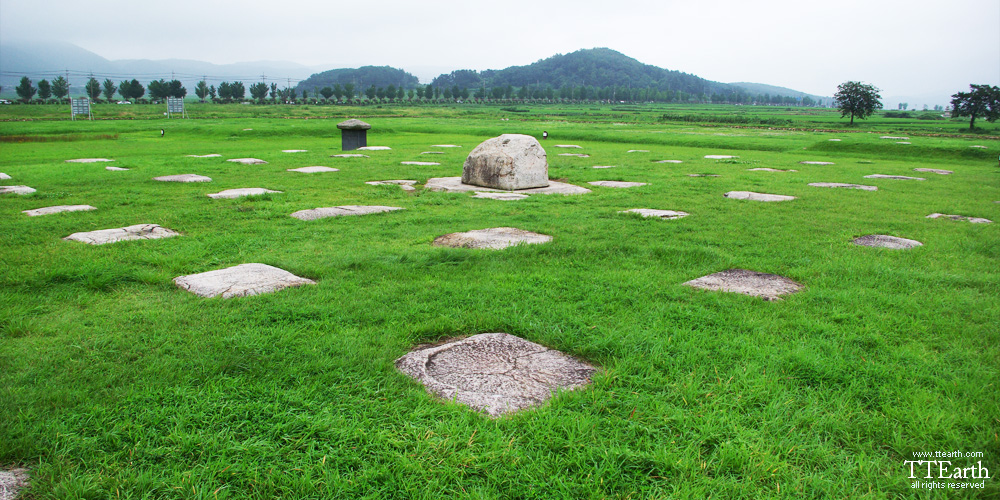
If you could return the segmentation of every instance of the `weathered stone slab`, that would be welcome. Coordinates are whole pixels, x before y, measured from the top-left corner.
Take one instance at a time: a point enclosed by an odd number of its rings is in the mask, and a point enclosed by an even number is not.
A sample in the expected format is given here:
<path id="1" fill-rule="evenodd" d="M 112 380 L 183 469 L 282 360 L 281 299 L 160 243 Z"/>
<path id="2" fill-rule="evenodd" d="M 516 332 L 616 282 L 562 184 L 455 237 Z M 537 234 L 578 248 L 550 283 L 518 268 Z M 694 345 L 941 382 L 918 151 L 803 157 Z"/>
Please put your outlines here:
<path id="1" fill-rule="evenodd" d="M 0 180 L 7 180 L 12 179 L 12 177 L 5 173 L 0 172 Z"/>
<path id="2" fill-rule="evenodd" d="M 239 158 L 235 159 L 230 159 L 226 161 L 249 165 L 264 164 L 269 163 L 261 159 L 253 158 Z"/>
<path id="3" fill-rule="evenodd" d="M 112 162 L 115 160 L 103 158 L 81 158 L 79 159 L 75 159 L 65 160 L 65 162 L 70 163 L 87 163 L 108 162 Z"/>
<path id="4" fill-rule="evenodd" d="M 899 136 L 881 136 L 880 139 L 902 140 L 909 140 L 909 137 Z"/>
<path id="5" fill-rule="evenodd" d="M 578 145 L 574 145 L 556 144 L 558 145 L 554 145 L 554 147 L 559 148 L 575 148 L 582 149 L 582 147 Z"/>
<path id="6" fill-rule="evenodd" d="M 521 134 L 505 134 L 486 140 L 474 148 L 465 160 L 461 179 L 462 183 L 495 189 L 510 190 L 544 187 L 549 186 L 546 152 L 534 137 Z"/>
<path id="7" fill-rule="evenodd" d="M 440 165 L 440 163 L 434 162 L 409 161 L 404 161 L 400 163 L 403 165 L 426 166 L 433 166 Z"/>
<path id="8" fill-rule="evenodd" d="M 537 244 L 546 243 L 552 240 L 551 236 L 541 234 L 510 227 L 500 227 L 446 234 L 435 239 L 432 244 L 436 246 L 443 246 L 457 248 L 486 249 L 498 250 L 521 244 Z"/>
<path id="9" fill-rule="evenodd" d="M 308 152 L 308 150 L 300 149 L 289 149 L 287 150 L 282 150 L 283 153 L 295 153 Z"/>
<path id="10" fill-rule="evenodd" d="M 412 186 L 418 181 L 414 180 L 384 180 L 382 181 L 367 181 L 364 183 L 371 185 L 397 185 L 405 191 L 413 191 L 416 189 Z"/>
<path id="11" fill-rule="evenodd" d="M 617 166 L 609 165 L 606 165 L 602 166 L 594 166 L 591 168 L 597 169 L 601 169 L 614 168 Z"/>
<path id="12" fill-rule="evenodd" d="M 924 245 L 921 242 L 914 240 L 887 235 L 867 235 L 853 239 L 853 243 L 860 246 L 879 247 L 893 249 L 909 249 Z"/>
<path id="13" fill-rule="evenodd" d="M 391 147 L 381 146 L 363 146 L 365 147 L 361 147 L 357 148 L 358 150 L 371 151 L 391 150 L 392 148 Z"/>
<path id="14" fill-rule="evenodd" d="M 204 155 L 186 155 L 186 157 L 199 158 L 213 158 L 220 157 L 223 155 L 219 154 L 208 154 Z"/>
<path id="15" fill-rule="evenodd" d="M 818 161 L 801 161 L 800 164 L 815 165 L 832 165 L 836 164 L 834 162 Z"/>
<path id="16" fill-rule="evenodd" d="M 706 159 L 732 159 L 739 158 L 739 156 L 729 155 L 707 155 L 703 157 Z"/>
<path id="17" fill-rule="evenodd" d="M 302 278 L 279 268 L 259 263 L 249 263 L 213 271 L 176 277 L 173 281 L 180 288 L 203 297 L 213 297 L 220 296 L 224 298 L 242 297 L 274 292 L 289 287 L 295 287 L 308 284 L 316 284 L 313 280 Z"/>
<path id="18" fill-rule="evenodd" d="M 338 154 L 334 155 L 331 155 L 331 157 L 338 158 L 369 158 L 369 156 L 368 155 L 360 154 Z"/>
<path id="19" fill-rule="evenodd" d="M 793 196 L 770 194 L 760 193 L 745 191 L 731 191 L 724 194 L 725 197 L 733 199 L 747 200 L 767 202 L 789 201 L 797 198 Z"/>
<path id="20" fill-rule="evenodd" d="M 679 164 L 684 162 L 680 160 L 659 160 L 661 161 L 657 161 L 654 163 L 669 164 Z"/>
<path id="21" fill-rule="evenodd" d="M 951 220 L 960 221 L 967 221 L 971 223 L 993 223 L 989 219 L 974 217 L 958 215 L 953 215 L 937 213 L 933 213 L 925 217 L 934 219 L 939 218 L 946 218 Z"/>
<path id="22" fill-rule="evenodd" d="M 443 145 L 433 145 L 430 147 L 447 148 L 458 148 L 462 147 L 458 145 L 445 144 Z"/>
<path id="23" fill-rule="evenodd" d="M 914 168 L 913 170 L 918 172 L 922 172 L 935 173 L 941 175 L 949 175 L 953 173 L 953 171 L 940 169 L 926 168 Z"/>
<path id="24" fill-rule="evenodd" d="M 569 153 L 562 153 L 557 156 L 575 157 L 582 158 L 587 158 L 591 156 L 587 154 Z"/>
<path id="25" fill-rule="evenodd" d="M 426 189 L 434 191 L 460 192 L 473 191 L 507 191 L 501 189 L 485 188 L 485 187 L 462 183 L 460 177 L 448 177 L 444 178 L 432 178 L 427 181 L 425 185 Z M 549 186 L 541 188 L 533 188 L 516 190 L 518 193 L 529 194 L 560 194 L 571 195 L 589 193 L 589 189 L 565 183 L 553 181 L 549 181 Z"/>
<path id="26" fill-rule="evenodd" d="M 473 198 L 481 198 L 508 201 L 513 201 L 528 198 L 528 195 L 509 192 L 484 192 L 476 192 Z"/>
<path id="27" fill-rule="evenodd" d="M 181 174 L 179 175 L 174 175 L 154 177 L 153 180 L 165 182 L 210 182 L 213 180 L 209 177 L 193 174 Z"/>
<path id="28" fill-rule="evenodd" d="M 139 224 L 126 227 L 74 233 L 62 239 L 76 241 L 94 245 L 98 245 L 133 240 L 137 240 L 156 239 L 180 236 L 180 233 L 160 226 L 156 224 Z"/>
<path id="29" fill-rule="evenodd" d="M 492 417 L 496 417 L 541 405 L 551 398 L 557 391 L 579 389 L 589 384 L 597 368 L 562 353 L 506 333 L 485 333 L 436 345 L 420 347 L 396 360 L 396 367 L 404 374 L 420 382 L 430 394 L 466 405 Z"/>
<path id="30" fill-rule="evenodd" d="M 28 470 L 23 468 L 15 468 L 8 470 L 0 470 L 0 500 L 14 500 L 19 498 L 20 491 L 29 486 L 29 477 Z"/>
<path id="31" fill-rule="evenodd" d="M 815 187 L 837 188 L 841 188 L 856 189 L 870 191 L 876 191 L 879 189 L 875 186 L 861 185 L 857 184 L 843 183 L 838 183 L 818 182 L 816 183 L 810 183 L 807 185 Z"/>
<path id="32" fill-rule="evenodd" d="M 881 179 L 909 180 L 917 180 L 922 181 L 927 180 L 924 178 L 914 177 L 893 175 L 877 174 L 863 176 L 866 178 Z"/>
<path id="33" fill-rule="evenodd" d="M 220 192 L 207 194 L 208 197 L 215 199 L 231 199 L 248 196 L 257 196 L 270 193 L 282 193 L 282 191 L 277 191 L 254 187 L 255 188 L 241 188 L 225 190 Z"/>
<path id="34" fill-rule="evenodd" d="M 0 194 L 18 194 L 23 195 L 30 194 L 36 192 L 36 189 L 23 185 L 14 185 L 12 186 L 0 186 Z"/>
<path id="35" fill-rule="evenodd" d="M 647 218 L 673 219 L 677 219 L 685 217 L 689 215 L 688 213 L 680 211 L 653 209 L 632 209 L 621 211 L 618 213 L 635 213 Z"/>
<path id="36" fill-rule="evenodd" d="M 797 170 L 791 169 L 784 170 L 780 169 L 776 169 L 767 167 L 761 167 L 759 168 L 752 168 L 747 170 L 750 171 L 755 171 L 778 172 L 797 172 Z"/>
<path id="37" fill-rule="evenodd" d="M 333 172 L 339 171 L 339 169 L 323 166 L 309 166 L 307 167 L 303 167 L 291 169 L 286 169 L 287 171 L 305 173 Z"/>
<path id="38" fill-rule="evenodd" d="M 616 181 L 595 181 L 587 183 L 596 186 L 614 188 L 627 188 L 648 185 L 648 183 L 638 182 Z"/>
<path id="39" fill-rule="evenodd" d="M 118 167 L 112 166 L 108 166 L 104 168 L 109 171 L 126 171 L 131 170 L 128 168 Z"/>
<path id="40" fill-rule="evenodd" d="M 648 150 L 628 150 L 627 153 L 647 153 L 650 151 Z"/>
<path id="41" fill-rule="evenodd" d="M 40 216 L 65 212 L 84 211 L 96 210 L 96 207 L 88 205 L 61 205 L 57 206 L 53 206 L 30 210 L 21 211 L 29 216 Z"/>
<path id="42" fill-rule="evenodd" d="M 684 285 L 706 290 L 721 291 L 744 294 L 759 297 L 769 301 L 778 300 L 781 296 L 797 292 L 802 289 L 802 285 L 788 278 L 778 275 L 758 272 L 742 269 L 730 269 L 685 282 Z"/>
<path id="43" fill-rule="evenodd" d="M 337 128 L 343 130 L 367 130 L 371 129 L 371 125 L 367 123 L 357 119 L 348 119 L 348 120 L 341 122 L 337 124 Z"/>
<path id="44" fill-rule="evenodd" d="M 390 211 L 403 210 L 401 207 L 381 206 L 369 206 L 347 205 L 348 206 L 322 207 L 294 212 L 290 216 L 301 220 L 308 221 L 331 217 L 346 216 L 354 216 L 386 212 Z"/>

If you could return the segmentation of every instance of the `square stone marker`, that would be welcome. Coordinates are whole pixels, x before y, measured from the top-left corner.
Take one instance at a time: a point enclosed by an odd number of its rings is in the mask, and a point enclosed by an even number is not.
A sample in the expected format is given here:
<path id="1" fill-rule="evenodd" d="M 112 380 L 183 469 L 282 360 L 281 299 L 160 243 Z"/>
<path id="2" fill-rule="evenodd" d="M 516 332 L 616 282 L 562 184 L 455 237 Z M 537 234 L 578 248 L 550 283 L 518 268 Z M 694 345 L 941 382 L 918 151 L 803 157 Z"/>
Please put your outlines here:
<path id="1" fill-rule="evenodd" d="M 65 160 L 65 162 L 70 163 L 86 163 L 107 162 L 111 162 L 115 161 L 111 159 L 99 158 L 82 158 L 80 159 L 75 159 Z"/>
<path id="2" fill-rule="evenodd" d="M 431 243 L 435 246 L 443 246 L 455 248 L 485 249 L 498 250 L 521 244 L 538 244 L 550 242 L 553 237 L 511 227 L 499 227 L 447 234 L 437 238 Z"/>
<path id="3" fill-rule="evenodd" d="M 618 213 L 635 213 L 647 218 L 657 218 L 670 220 L 682 218 L 690 215 L 686 212 L 669 210 L 649 209 L 630 209 L 622 211 Z"/>
<path id="4" fill-rule="evenodd" d="M 193 174 L 180 174 L 176 175 L 154 177 L 153 180 L 164 182 L 180 182 L 184 183 L 193 182 L 211 182 L 212 180 L 210 177 Z"/>
<path id="5" fill-rule="evenodd" d="M 225 190 L 218 193 L 207 194 L 208 197 L 215 199 L 230 199 L 248 196 L 257 196 L 270 193 L 282 193 L 282 191 L 277 191 L 260 188 L 254 187 L 256 188 L 242 188 Z"/>
<path id="6" fill-rule="evenodd" d="M 226 298 L 250 296 L 273 292 L 289 287 L 293 287 L 309 284 L 316 284 L 313 280 L 302 278 L 276 267 L 258 263 L 249 263 L 213 271 L 176 277 L 173 281 L 178 287 L 202 297 L 214 297 L 219 296 Z"/>
<path id="7" fill-rule="evenodd" d="M 331 172 L 335 172 L 340 170 L 338 169 L 329 167 L 321 166 L 310 166 L 308 167 L 303 167 L 292 169 L 285 169 L 288 171 L 295 172 L 308 173 Z"/>
<path id="8" fill-rule="evenodd" d="M 294 212 L 289 216 L 306 221 L 324 218 L 342 216 L 353 216 L 380 213 L 399 210 L 404 210 L 400 207 L 382 206 L 367 206 L 347 205 L 349 206 L 326 207 L 322 207 Z"/>
<path id="9" fill-rule="evenodd" d="M 638 182 L 616 181 L 594 181 L 587 183 L 592 185 L 597 186 L 613 188 L 627 188 L 648 185 L 648 183 Z"/>
<path id="10" fill-rule="evenodd" d="M 760 193 L 745 191 L 731 191 L 724 194 L 725 197 L 733 199 L 747 200 L 767 202 L 789 201 L 797 198 L 793 196 Z"/>
<path id="11" fill-rule="evenodd" d="M 0 186 L 0 194 L 18 194 L 23 195 L 30 194 L 36 192 L 36 189 L 23 185 L 14 185 L 12 186 Z"/>
<path id="12" fill-rule="evenodd" d="M 365 183 L 369 185 L 397 185 L 405 191 L 413 191 L 417 188 L 412 187 L 418 181 L 414 180 L 383 180 L 381 181 L 366 181 Z"/>
<path id="13" fill-rule="evenodd" d="M 742 269 L 730 269 L 685 282 L 684 285 L 706 290 L 721 291 L 744 294 L 759 297 L 769 301 L 779 300 L 780 296 L 797 292 L 802 289 L 802 285 L 788 278 L 778 275 L 758 272 Z"/>
<path id="14" fill-rule="evenodd" d="M 597 368 L 560 352 L 506 333 L 485 333 L 436 345 L 420 347 L 397 359 L 395 365 L 399 371 L 421 383 L 430 394 L 466 405 L 491 417 L 496 417 L 541 405 L 551 398 L 558 390 L 575 390 L 588 385 Z"/>
<path id="15" fill-rule="evenodd" d="M 971 223 L 993 223 L 989 219 L 974 217 L 958 215 L 953 215 L 938 213 L 933 213 L 925 217 L 935 219 L 940 218 L 944 218 L 957 221 L 967 221 Z"/>
<path id="16" fill-rule="evenodd" d="M 863 190 L 870 191 L 876 191 L 879 189 L 875 186 L 861 185 L 856 184 L 844 183 L 838 183 L 818 182 L 816 183 L 810 183 L 807 185 L 815 187 L 838 188 L 843 188 Z"/>
<path id="17" fill-rule="evenodd" d="M 867 235 L 852 240 L 854 244 L 862 246 L 888 248 L 889 249 L 909 249 L 924 245 L 921 242 L 914 240 L 887 235 Z"/>
<path id="18" fill-rule="evenodd" d="M 238 158 L 234 159 L 230 159 L 226 161 L 244 164 L 248 165 L 263 164 L 269 163 L 261 159 L 253 158 Z"/>
<path id="19" fill-rule="evenodd" d="M 96 210 L 96 207 L 88 205 L 62 205 L 58 206 L 53 206 L 30 210 L 21 211 L 29 216 L 39 216 L 65 212 L 84 211 Z"/>
<path id="20" fill-rule="evenodd" d="M 160 226 L 155 224 L 139 224 L 126 227 L 74 233 L 62 239 L 66 240 L 77 241 L 93 245 L 98 245 L 133 240 L 157 239 L 180 236 L 180 233 Z"/>

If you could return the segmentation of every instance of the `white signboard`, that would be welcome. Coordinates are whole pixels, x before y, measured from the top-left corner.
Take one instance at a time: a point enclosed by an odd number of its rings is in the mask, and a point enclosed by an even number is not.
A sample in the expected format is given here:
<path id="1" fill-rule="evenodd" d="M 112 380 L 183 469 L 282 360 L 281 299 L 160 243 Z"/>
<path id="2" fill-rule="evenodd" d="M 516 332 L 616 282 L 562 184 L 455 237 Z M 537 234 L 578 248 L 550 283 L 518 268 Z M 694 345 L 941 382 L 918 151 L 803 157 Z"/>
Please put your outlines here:
<path id="1" fill-rule="evenodd" d="M 85 115 L 92 120 L 92 114 L 90 108 L 90 100 L 87 98 L 77 98 L 75 99 L 71 98 L 71 117 L 74 121 L 77 115 Z"/>
<path id="2" fill-rule="evenodd" d="M 167 97 L 167 104 L 168 108 L 167 113 L 169 119 L 173 114 L 178 113 L 183 117 L 187 118 L 186 112 L 184 108 L 184 98 Z"/>

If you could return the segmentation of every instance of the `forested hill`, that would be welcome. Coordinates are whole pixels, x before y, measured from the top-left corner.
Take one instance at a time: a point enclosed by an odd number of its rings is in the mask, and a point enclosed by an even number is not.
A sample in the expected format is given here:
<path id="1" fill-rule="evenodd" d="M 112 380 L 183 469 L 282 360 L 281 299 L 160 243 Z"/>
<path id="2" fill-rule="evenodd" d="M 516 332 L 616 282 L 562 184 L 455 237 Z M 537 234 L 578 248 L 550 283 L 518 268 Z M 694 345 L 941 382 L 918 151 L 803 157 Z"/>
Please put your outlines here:
<path id="1" fill-rule="evenodd" d="M 350 84 L 360 91 L 373 86 L 380 88 L 392 86 L 396 88 L 412 89 L 417 87 L 419 82 L 417 77 L 403 70 L 386 66 L 364 66 L 359 68 L 349 68 L 335 69 L 314 74 L 299 83 L 297 89 L 310 91 L 319 88 Z"/>
<path id="2" fill-rule="evenodd" d="M 500 70 L 487 70 L 480 72 L 469 70 L 460 70 L 434 78 L 432 86 L 450 88 L 456 85 L 461 88 L 498 87 L 550 86 L 555 88 L 587 86 L 597 88 L 650 88 L 660 91 L 681 91 L 688 94 L 705 95 L 730 93 L 735 90 L 728 85 L 703 79 L 694 75 L 665 69 L 643 63 L 616 51 L 607 48 L 582 49 L 569 54 L 553 56 L 525 66 L 515 66 Z"/>

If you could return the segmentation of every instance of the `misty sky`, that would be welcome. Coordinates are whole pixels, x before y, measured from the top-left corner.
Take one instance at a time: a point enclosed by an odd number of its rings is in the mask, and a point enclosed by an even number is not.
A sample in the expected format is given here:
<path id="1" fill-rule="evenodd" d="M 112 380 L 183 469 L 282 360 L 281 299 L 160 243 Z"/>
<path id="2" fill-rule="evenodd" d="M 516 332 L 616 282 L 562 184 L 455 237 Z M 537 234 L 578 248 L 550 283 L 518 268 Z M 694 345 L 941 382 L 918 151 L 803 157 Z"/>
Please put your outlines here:
<path id="1" fill-rule="evenodd" d="M 718 0 L 621 0 L 596 2 L 588 0 L 427 1 L 339 1 L 303 0 L 284 2 L 253 0 L 145 2 L 110 0 L 95 3 L 76 0 L 0 0 L 0 36 L 4 39 L 49 39 L 69 41 L 109 59 L 197 59 L 221 64 L 245 61 L 284 60 L 330 68 L 385 65 L 404 68 L 427 82 L 430 76 L 456 69 L 499 69 L 585 48 L 608 47 L 646 63 L 722 82 L 748 81 L 782 86 L 820 95 L 832 95 L 840 82 L 857 79 L 878 86 L 885 96 L 947 95 L 967 89 L 970 83 L 1000 84 L 1000 0 L 845 0 L 834 2 L 783 0 L 759 2 Z"/>

